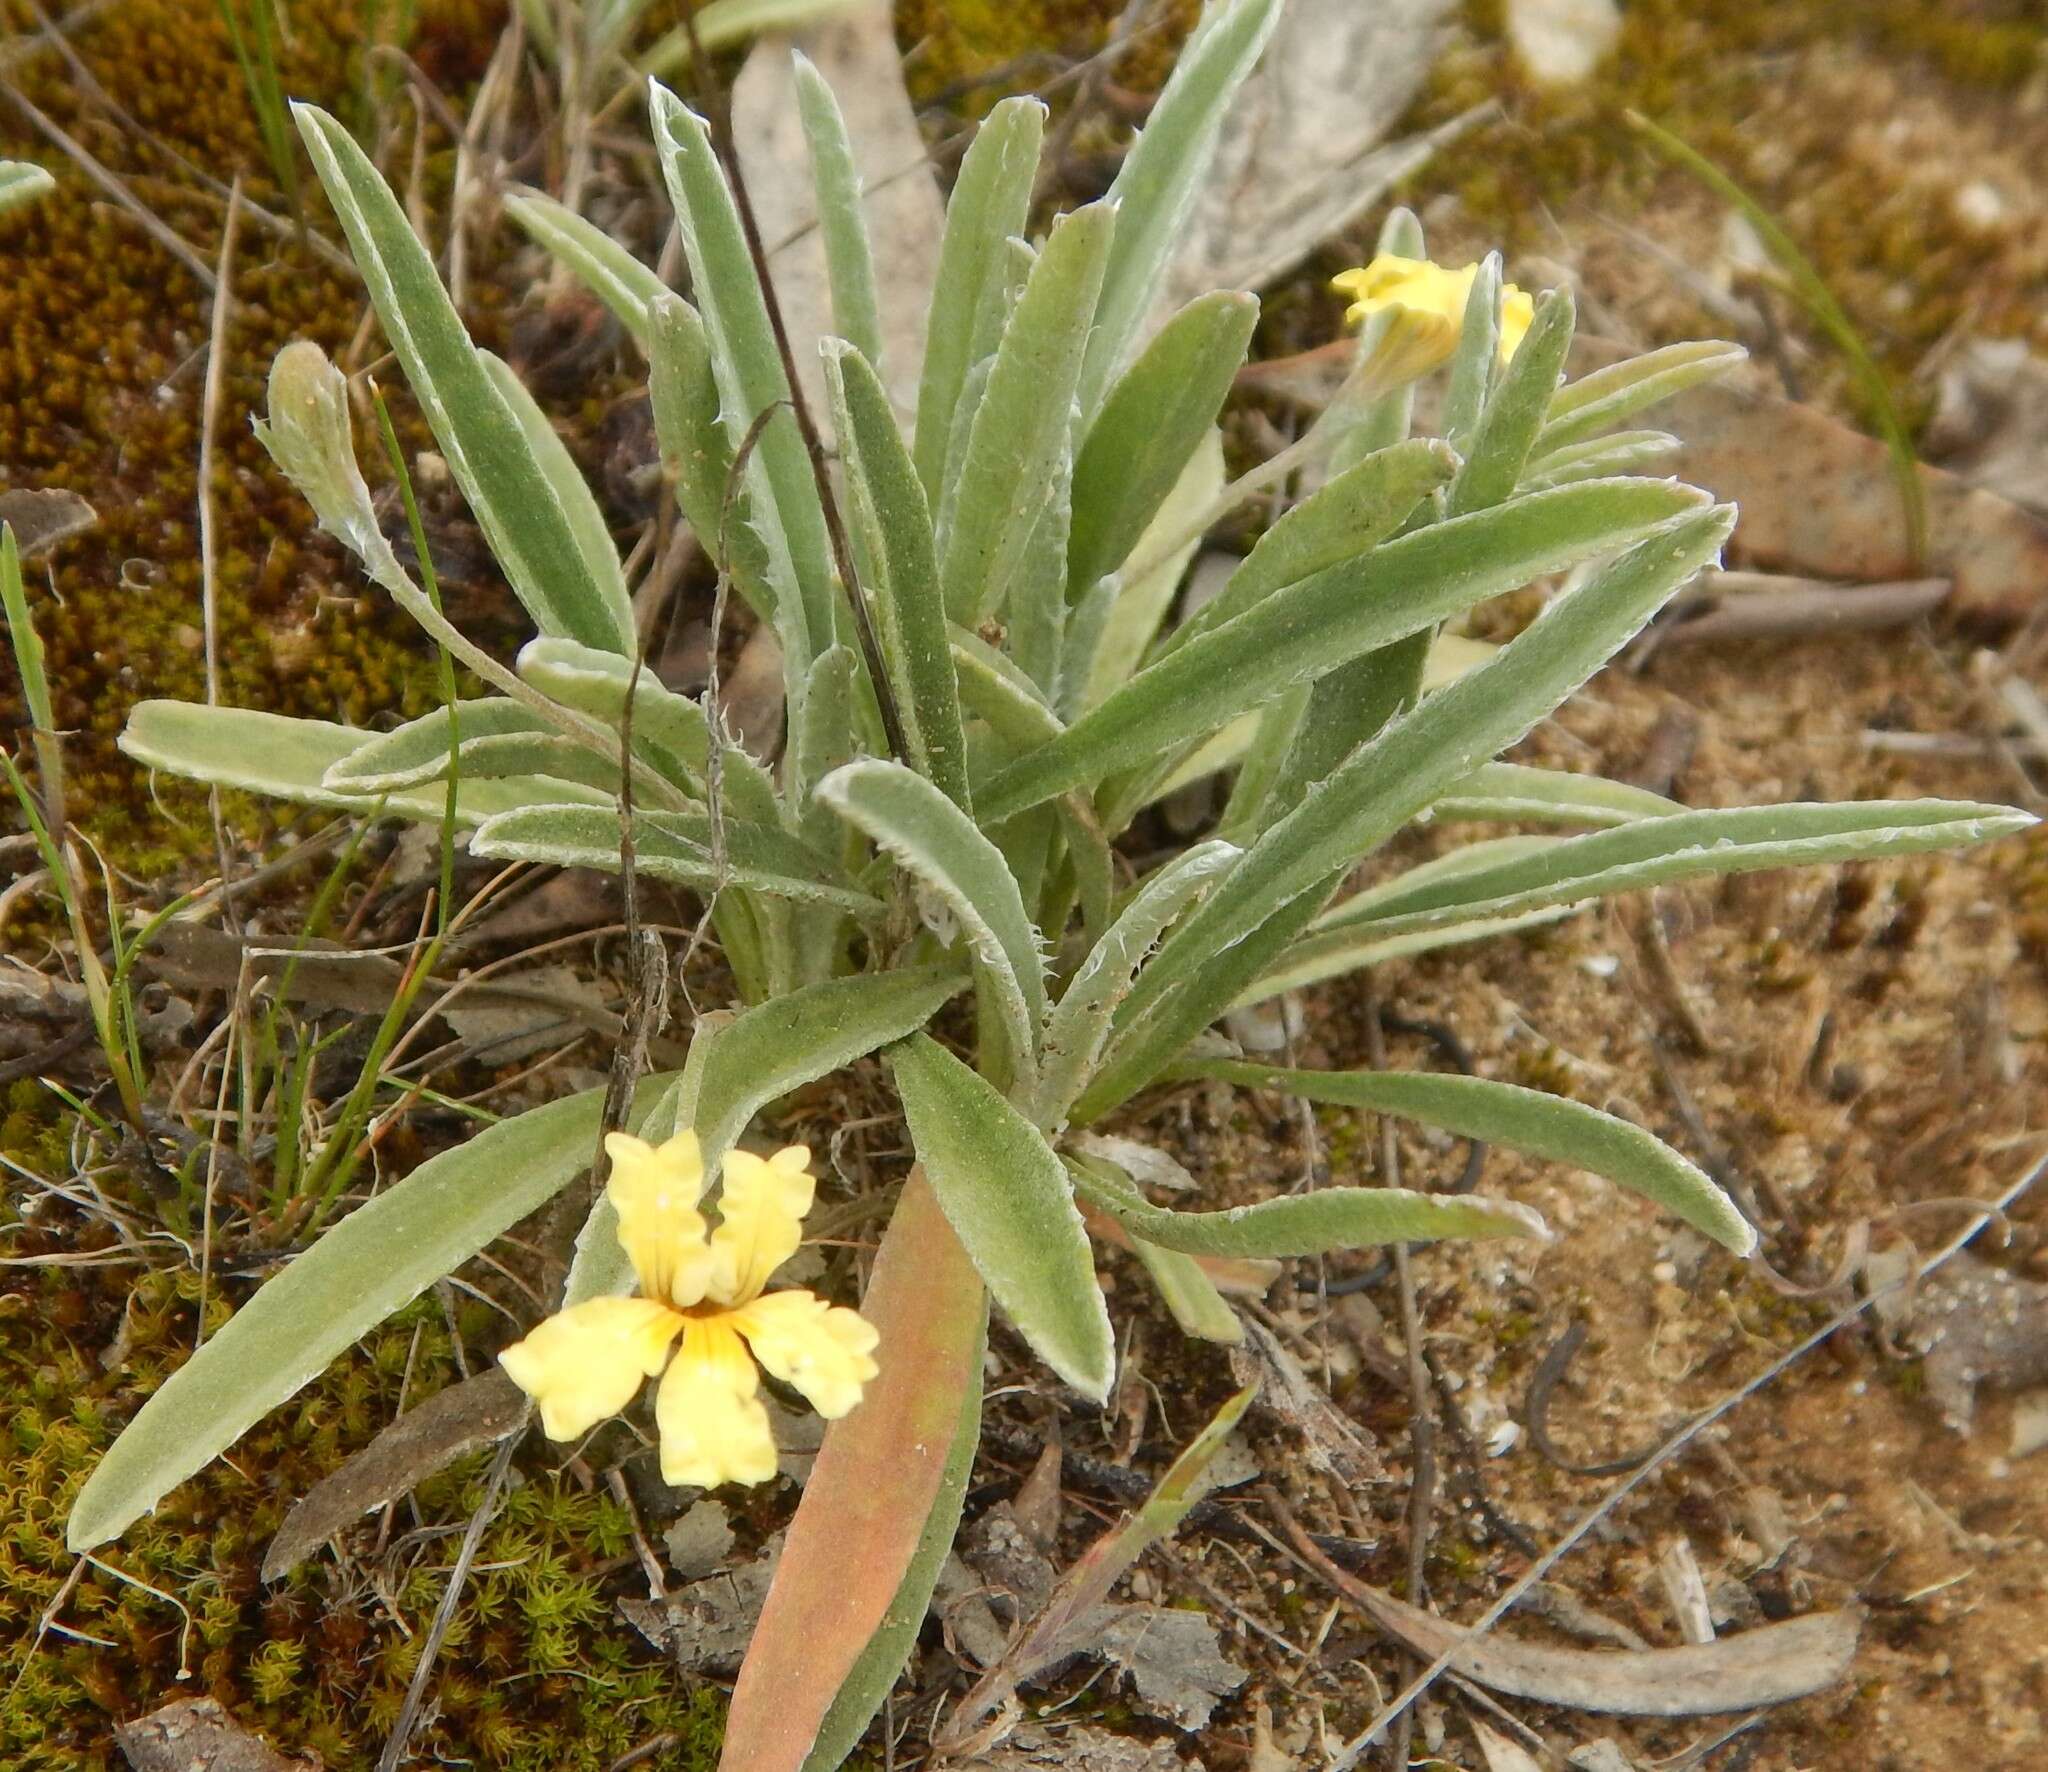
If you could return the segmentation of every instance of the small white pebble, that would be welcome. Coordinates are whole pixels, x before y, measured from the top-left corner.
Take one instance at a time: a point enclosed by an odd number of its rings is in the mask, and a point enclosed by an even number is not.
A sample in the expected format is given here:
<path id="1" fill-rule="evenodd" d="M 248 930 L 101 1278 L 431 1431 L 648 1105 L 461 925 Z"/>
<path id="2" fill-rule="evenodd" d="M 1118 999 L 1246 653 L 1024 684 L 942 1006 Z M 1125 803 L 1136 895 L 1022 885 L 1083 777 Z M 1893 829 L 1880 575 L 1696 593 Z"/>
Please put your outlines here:
<path id="1" fill-rule="evenodd" d="M 1522 1430 L 1519 1424 L 1511 1420 L 1504 1420 L 1496 1425 L 1487 1436 L 1486 1444 L 1489 1457 L 1501 1457 L 1511 1450 L 1520 1442 Z"/>
<path id="2" fill-rule="evenodd" d="M 1591 976 L 1602 979 L 1612 978 L 1618 971 L 1620 963 L 1618 956 L 1610 954 L 1599 954 L 1582 958 L 1579 963 L 1582 969 Z"/>
<path id="3" fill-rule="evenodd" d="M 1658 1261 L 1653 1267 L 1652 1274 L 1654 1279 L 1661 1283 L 1676 1283 L 1678 1271 L 1675 1263 L 1669 1260 Z"/>

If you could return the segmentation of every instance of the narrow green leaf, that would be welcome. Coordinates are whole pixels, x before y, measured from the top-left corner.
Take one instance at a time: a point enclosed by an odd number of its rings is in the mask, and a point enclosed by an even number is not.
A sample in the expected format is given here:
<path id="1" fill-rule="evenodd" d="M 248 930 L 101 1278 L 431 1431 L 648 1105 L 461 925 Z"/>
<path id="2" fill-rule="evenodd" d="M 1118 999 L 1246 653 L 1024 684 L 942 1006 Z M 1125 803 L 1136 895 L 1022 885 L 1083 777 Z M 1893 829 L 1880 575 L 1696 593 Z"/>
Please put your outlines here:
<path id="1" fill-rule="evenodd" d="M 1057 1131 L 1067 1110 L 1090 1079 L 1110 1027 L 1112 1015 L 1165 930 L 1240 859 L 1242 852 L 1231 844 L 1214 840 L 1196 845 L 1155 872 L 1140 887 L 1073 976 L 1048 1021 L 1042 1051 L 1042 1068 L 1031 1108 L 1032 1119 L 1043 1128 Z"/>
<path id="2" fill-rule="evenodd" d="M 643 349 L 647 349 L 652 304 L 669 292 L 658 274 L 602 230 L 538 190 L 516 189 L 503 196 L 503 206 L 516 223 L 554 258 L 571 270 L 620 322 Z"/>
<path id="3" fill-rule="evenodd" d="M 922 887 L 934 892 L 958 921 L 982 977 L 992 988 L 1019 1077 L 1035 1068 L 1036 1035 L 1045 1011 L 1044 966 L 1040 935 L 1027 913 L 1017 883 L 998 848 L 966 814 L 933 785 L 901 765 L 883 760 L 864 760 L 837 770 L 817 787 L 819 798 L 896 860 Z"/>
<path id="4" fill-rule="evenodd" d="M 1083 415 L 1092 419 L 1156 298 L 1163 273 L 1179 245 L 1196 196 L 1207 175 L 1231 100 L 1259 57 L 1279 18 L 1281 0 L 1233 0 L 1210 9 L 1184 46 L 1142 132 L 1126 154 L 1107 200 L 1120 209 L 1117 241 L 1104 278 L 1078 394 Z"/>
<path id="5" fill-rule="evenodd" d="M 1127 560 L 1213 426 L 1249 344 L 1260 311 L 1255 296 L 1218 291 L 1190 303 L 1171 319 L 1118 380 L 1088 431 L 1075 465 L 1073 521 L 1069 549 L 1069 601 L 1077 601 L 1097 580 Z"/>
<path id="6" fill-rule="evenodd" d="M 1681 804 L 1641 788 L 1597 776 L 1494 762 L 1483 765 L 1455 783 L 1423 815 L 1433 821 L 1477 819 L 1577 823 L 1608 826 L 1671 815 L 1686 810 Z"/>
<path id="7" fill-rule="evenodd" d="M 592 582 L 598 586 L 608 608 L 627 610 L 630 622 L 631 602 L 618 552 L 603 514 L 568 449 L 548 417 L 505 362 L 489 352 L 479 352 L 480 359 L 509 410 L 513 413 L 566 523 Z"/>
<path id="8" fill-rule="evenodd" d="M 714 846 L 714 825 L 708 814 L 637 811 L 633 822 L 635 872 L 704 890 L 730 886 L 805 903 L 828 905 L 863 916 L 880 915 L 883 904 L 839 877 L 829 860 L 780 828 L 726 817 L 717 830 L 723 849 Z M 480 823 L 471 840 L 472 853 L 481 856 L 618 872 L 621 864 L 620 823 L 616 807 L 539 804 L 500 813 Z"/>
<path id="9" fill-rule="evenodd" d="M 1314 680 L 1366 652 L 1405 638 L 1485 599 L 1630 542 L 1656 524 L 1700 503 L 1703 495 L 1671 482 L 1616 481 L 1564 488 L 1416 530 L 1353 560 L 1276 590 L 1239 616 L 1163 656 L 1041 750 L 1001 773 L 978 800 L 982 816 L 995 821 L 1210 732 L 1300 681 Z"/>
<path id="10" fill-rule="evenodd" d="M 966 980 L 956 967 L 924 966 L 834 979 L 791 990 L 745 1010 L 717 1029 L 701 1028 L 692 1038 L 690 1061 L 675 1090 L 651 1110 L 646 1135 L 653 1141 L 687 1126 L 696 1130 L 708 1185 L 753 1118 L 776 1101 L 916 1031 L 964 988 Z M 635 1278 L 617 1238 L 617 1218 L 608 1196 L 600 1196 L 578 1239 L 577 1253 L 565 1292 L 565 1305 L 630 1290 Z"/>
<path id="11" fill-rule="evenodd" d="M 2029 828 L 2037 821 L 2028 813 L 1995 805 L 1934 800 L 1775 805 L 1678 813 L 1566 839 L 1479 869 L 1377 896 L 1363 921 L 1379 934 L 1478 917 L 1500 918 L 1539 908 L 1694 879 L 1787 866 L 1805 866 L 1964 847 Z"/>
<path id="12" fill-rule="evenodd" d="M 1466 300 L 1459 339 L 1450 363 L 1441 422 L 1444 438 L 1463 456 L 1468 457 L 1499 368 L 1500 315 L 1502 272 L 1500 254 L 1491 251 L 1480 261 Z"/>
<path id="13" fill-rule="evenodd" d="M 795 83 L 800 114 L 809 151 L 836 329 L 871 365 L 881 362 L 882 333 L 872 252 L 862 205 L 861 181 L 841 110 L 828 84 L 801 50 L 794 52 Z"/>
<path id="14" fill-rule="evenodd" d="M 615 732 L 626 731 L 628 703 L 634 752 L 652 757 L 672 779 L 679 779 L 701 796 L 701 777 L 708 762 L 709 740 L 705 713 L 699 703 L 662 685 L 651 669 L 619 655 L 560 638 L 537 638 L 523 646 L 516 662 L 520 676 L 557 702 L 598 719 Z"/>
<path id="15" fill-rule="evenodd" d="M 916 1155 L 943 1210 L 995 1299 L 1030 1345 L 1064 1379 L 1098 1403 L 1106 1397 L 1114 1372 L 1114 1341 L 1087 1238 L 1063 1164 L 1035 1127 L 987 1082 L 927 1035 L 920 1034 L 890 1049 L 889 1056 Z"/>
<path id="16" fill-rule="evenodd" d="M 836 615 L 824 519 L 804 442 L 786 405 L 791 393 L 734 202 L 703 120 L 663 87 L 650 85 L 650 107 L 654 133 L 678 226 L 733 448 L 759 416 L 781 407 L 767 421 L 755 449 L 776 523 L 785 544 L 802 614 L 800 634 L 793 619 L 783 629 L 802 649 L 787 662 L 799 675 L 834 640 Z M 761 523 L 766 514 L 758 507 L 752 515 Z"/>
<path id="17" fill-rule="evenodd" d="M 1207 1078 L 1291 1093 L 1313 1101 L 1385 1113 L 1592 1172 L 1645 1197 L 1736 1254 L 1747 1254 L 1755 1245 L 1756 1233 L 1720 1188 L 1694 1164 L 1639 1126 L 1566 1098 L 1482 1078 L 1371 1071 L 1316 1072 L 1220 1060 L 1194 1060 L 1173 1066 L 1174 1076 Z"/>
<path id="18" fill-rule="evenodd" d="M 1055 466 L 1068 443 L 1075 385 L 1116 223 L 1116 209 L 1100 202 L 1065 214 L 1055 223 L 1003 333 L 982 398 L 974 411 L 943 548 L 942 577 L 950 616 L 970 627 L 1004 605 L 1024 542 L 1047 504 Z"/>
<path id="19" fill-rule="evenodd" d="M 1307 928 L 1322 897 L 1347 871 L 1462 775 L 1517 740 L 1630 639 L 1679 586 L 1716 555 L 1733 524 L 1732 509 L 1715 507 L 1678 517 L 1551 604 L 1542 617 L 1485 663 L 1427 698 L 1310 792 L 1295 811 L 1269 828 L 1221 888 L 1175 932 L 1122 1012 L 1110 1062 L 1075 1109 L 1084 1121 L 1125 1098 L 1175 1055 Z M 1156 1008 L 1158 1012 L 1140 1032 L 1136 1023 Z"/>
<path id="20" fill-rule="evenodd" d="M 363 151 L 335 119 L 303 102 L 292 107 L 300 132 L 342 225 L 385 332 L 407 375 L 447 463 L 516 595 L 544 633 L 560 634 L 623 653 L 633 650 L 633 614 L 620 584 L 594 576 L 560 491 L 463 326 L 400 205 Z"/>
<path id="21" fill-rule="evenodd" d="M 1451 921 L 1382 936 L 1370 922 L 1339 923 L 1311 932 L 1285 949 L 1228 1007 L 1246 1008 L 1292 991 L 1422 953 L 1498 937 L 1561 921 L 1579 913 L 1580 904 L 1548 906 L 1505 917 Z"/>
<path id="22" fill-rule="evenodd" d="M 1284 587 L 1354 561 L 1404 525 L 1424 497 L 1449 481 L 1458 466 L 1458 456 L 1434 439 L 1410 439 L 1373 453 L 1335 476 L 1280 517 L 1261 537 L 1218 595 L 1165 638 L 1162 655 L 1187 644 L 1240 615 Z"/>
<path id="23" fill-rule="evenodd" d="M 1043 102 L 1029 96 L 1003 99 L 982 122 L 964 158 L 948 204 L 931 308 L 916 420 L 914 458 L 928 501 L 937 509 L 947 479 L 946 458 L 972 359 L 974 318 L 990 279 L 1001 275 L 1008 240 L 1025 232 L 1046 112 Z"/>
<path id="24" fill-rule="evenodd" d="M 1135 1237 L 1184 1254 L 1244 1258 L 1291 1258 L 1393 1243 L 1514 1237 L 1549 1238 L 1542 1216 L 1518 1203 L 1471 1195 L 1434 1195 L 1396 1188 L 1326 1187 L 1221 1211 L 1179 1212 L 1153 1206 L 1136 1186 L 1105 1164 L 1084 1159 L 1070 1163 L 1080 1197 L 1119 1220 Z"/>
<path id="25" fill-rule="evenodd" d="M 1529 330 L 1500 374 L 1472 436 L 1469 452 L 1449 492 L 1447 506 L 1450 516 L 1463 515 L 1501 503 L 1513 495 L 1557 389 L 1575 326 L 1575 307 L 1569 291 L 1550 291 L 1537 300 Z"/>
<path id="26" fill-rule="evenodd" d="M 1140 1237 L 1131 1237 L 1132 1252 L 1144 1268 L 1169 1313 L 1184 1334 L 1223 1345 L 1239 1345 L 1244 1340 L 1244 1324 L 1195 1258 L 1151 1243 Z"/>
<path id="27" fill-rule="evenodd" d="M 791 31 L 819 22 L 850 5 L 855 0 L 708 0 L 695 10 L 696 39 L 708 55 L 768 32 Z M 692 52 L 691 36 L 679 25 L 660 38 L 638 61 L 639 72 L 663 77 L 688 65 Z M 643 11 L 649 0 L 632 0 L 632 17 Z"/>
<path id="28" fill-rule="evenodd" d="M 202 781 L 302 803 L 362 813 L 378 811 L 421 823 L 441 820 L 446 806 L 446 789 L 438 785 L 379 794 L 340 793 L 326 785 L 327 772 L 384 735 L 329 722 L 288 717 L 260 711 L 154 699 L 136 704 L 117 743 L 122 752 L 141 764 Z M 610 794 L 561 781 L 463 779 L 456 791 L 456 821 L 466 826 L 540 799 L 609 804 Z M 440 721 L 445 738 L 444 711 L 428 718 Z"/>
<path id="29" fill-rule="evenodd" d="M 1061 714 L 1070 720 L 1098 704 L 1130 678 L 1155 641 L 1202 539 L 1197 523 L 1225 484 L 1221 431 L 1213 426 L 1198 446 L 1125 564 L 1138 566 L 1136 574 L 1098 582 L 1075 609 L 1070 625 L 1063 674 Z"/>
<path id="30" fill-rule="evenodd" d="M 1748 359 L 1744 347 L 1722 341 L 1697 341 L 1664 347 L 1591 372 L 1557 391 L 1535 448 L 1541 457 L 1593 437 L 1634 414 L 1725 373 Z"/>
<path id="31" fill-rule="evenodd" d="M 960 704 L 929 510 L 915 466 L 905 449 L 879 377 L 857 347 L 827 350 L 825 364 L 856 521 L 867 532 L 876 567 L 870 586 L 882 648 L 903 717 L 913 762 L 965 811 L 970 808 Z"/>
<path id="32" fill-rule="evenodd" d="M 415 719 L 389 732 L 374 736 L 326 769 L 322 784 L 336 793 L 359 799 L 437 780 L 447 772 L 450 754 L 451 723 L 463 744 L 500 735 L 538 736 L 553 730 L 526 706 L 506 698 L 492 697 L 458 702 Z"/>
<path id="33" fill-rule="evenodd" d="M 1587 479 L 1639 474 L 1649 470 L 1680 447 L 1680 439 L 1669 433 L 1651 430 L 1625 430 L 1564 445 L 1533 457 L 1525 468 L 1519 489 L 1535 491 Z"/>
<path id="34" fill-rule="evenodd" d="M 55 179 L 46 169 L 32 163 L 16 161 L 0 161 L 0 213 L 34 202 L 55 189 Z"/>
<path id="35" fill-rule="evenodd" d="M 532 1212 L 587 1167 L 600 1126 L 604 1090 L 589 1090 L 499 1123 L 422 1165 L 337 1223 L 265 1285 L 148 1399 L 78 1493 L 66 1532 L 70 1549 L 81 1553 L 111 1539 L 323 1370 L 363 1334 Z M 672 1080 L 661 1075 L 644 1080 L 635 1094 L 633 1124 Z"/>

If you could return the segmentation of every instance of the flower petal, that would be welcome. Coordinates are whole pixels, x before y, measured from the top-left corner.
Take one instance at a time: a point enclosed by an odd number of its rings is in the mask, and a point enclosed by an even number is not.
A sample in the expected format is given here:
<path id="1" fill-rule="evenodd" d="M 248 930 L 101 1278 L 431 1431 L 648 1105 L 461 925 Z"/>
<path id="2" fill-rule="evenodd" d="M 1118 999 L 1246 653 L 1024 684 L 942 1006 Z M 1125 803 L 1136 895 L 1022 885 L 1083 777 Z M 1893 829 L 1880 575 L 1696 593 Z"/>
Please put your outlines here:
<path id="1" fill-rule="evenodd" d="M 605 1418 L 621 1411 L 632 1399 L 643 1380 L 661 1370 L 684 1319 L 655 1299 L 608 1297 L 589 1301 L 547 1318 L 528 1336 L 503 1351 L 499 1360 L 516 1384 L 538 1403 L 544 1432 L 557 1441 L 576 1440 Z"/>
<path id="2" fill-rule="evenodd" d="M 704 1172 L 695 1131 L 686 1129 L 657 1147 L 627 1133 L 610 1133 L 604 1142 L 612 1165 L 606 1189 L 617 1213 L 619 1240 L 635 1270 L 643 1294 L 682 1309 L 699 1302 L 712 1269 L 704 1218 L 695 1209 L 704 1187 Z"/>
<path id="3" fill-rule="evenodd" d="M 1450 269 L 1431 262 L 1382 253 L 1365 267 L 1345 272 L 1332 280 L 1332 287 L 1353 299 L 1346 320 L 1358 324 L 1389 308 L 1405 311 L 1420 323 L 1410 342 L 1415 347 L 1426 341 L 1440 363 L 1454 351 L 1477 268 L 1474 264 Z M 1509 360 L 1527 332 L 1533 313 L 1532 298 L 1511 283 L 1502 284 L 1499 360 Z"/>
<path id="4" fill-rule="evenodd" d="M 803 1146 L 789 1146 L 765 1160 L 744 1151 L 732 1151 L 725 1159 L 719 1205 L 721 1221 L 709 1240 L 714 1264 L 706 1295 L 722 1304 L 739 1305 L 759 1295 L 773 1271 L 796 1250 L 802 1239 L 801 1220 L 812 1204 L 815 1182 L 808 1172 L 809 1150 Z"/>
<path id="5" fill-rule="evenodd" d="M 659 1388 L 656 1407 L 663 1479 L 668 1483 L 709 1488 L 726 1482 L 758 1483 L 777 1473 L 776 1453 L 765 1409 L 759 1397 L 759 1372 L 729 1317 L 688 1319 L 682 1343 Z"/>
<path id="6" fill-rule="evenodd" d="M 834 1420 L 846 1414 L 859 1402 L 864 1385 L 879 1373 L 872 1355 L 880 1337 L 874 1327 L 853 1310 L 829 1305 L 806 1290 L 787 1290 L 766 1294 L 735 1310 L 729 1319 L 745 1338 L 756 1359 L 771 1376 L 796 1388 L 822 1417 Z"/>

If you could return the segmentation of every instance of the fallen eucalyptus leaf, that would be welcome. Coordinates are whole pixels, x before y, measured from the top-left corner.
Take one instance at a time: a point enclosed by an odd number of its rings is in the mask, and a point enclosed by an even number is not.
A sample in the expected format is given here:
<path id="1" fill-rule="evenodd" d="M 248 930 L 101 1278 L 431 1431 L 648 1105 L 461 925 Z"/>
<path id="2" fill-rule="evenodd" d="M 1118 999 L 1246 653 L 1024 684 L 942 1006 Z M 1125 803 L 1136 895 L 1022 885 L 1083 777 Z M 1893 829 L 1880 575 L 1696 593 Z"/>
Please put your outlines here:
<path id="1" fill-rule="evenodd" d="M 1492 1690 L 1583 1711 L 1644 1716 L 1688 1716 L 1726 1713 L 1788 1702 L 1825 1689 L 1845 1676 L 1854 1658 L 1863 1613 L 1856 1607 L 1811 1615 L 1700 1645 L 1638 1651 L 1570 1650 L 1523 1643 L 1493 1633 L 1474 1638 L 1465 1629 L 1353 1579 L 1341 1588 L 1373 1621 L 1420 1656 L 1431 1660 L 1457 1649 L 1452 1671 Z"/>
<path id="2" fill-rule="evenodd" d="M 1421 86 L 1443 42 L 1453 0 L 1387 0 L 1365 7 L 1352 0 L 1292 0 L 1226 118 L 1211 175 L 1204 183 L 1153 312 L 1155 325 L 1195 297 L 1212 289 L 1256 289 L 1282 275 L 1377 202 L 1393 182 L 1418 168 L 1467 118 L 1418 139 L 1381 146 Z"/>
<path id="3" fill-rule="evenodd" d="M 1050 1729 L 1036 1725 L 1018 1730 L 1005 1747 L 964 1763 L 987 1772 L 1124 1772 L 1200 1772 L 1201 1762 L 1184 1759 L 1167 1743 L 1136 1740 L 1085 1723 L 1070 1728 Z"/>
<path id="4" fill-rule="evenodd" d="M 16 489 L 0 491 L 0 523 L 14 529 L 21 560 L 25 563 L 39 557 L 67 539 L 94 527 L 99 519 L 93 506 L 78 494 L 62 489 Z"/>
<path id="5" fill-rule="evenodd" d="M 319 1760 L 288 1757 L 239 1725 L 211 1696 L 177 1700 L 145 1716 L 114 1727 L 114 1739 L 135 1772 L 318 1772 Z"/>
<path id="6" fill-rule="evenodd" d="M 266 1552 L 261 1573 L 265 1583 L 275 1582 L 365 1514 L 400 1497 L 462 1455 L 504 1438 L 525 1419 L 530 1402 L 503 1370 L 495 1366 L 436 1394 L 399 1417 L 338 1469 L 314 1485 L 290 1511 Z"/>

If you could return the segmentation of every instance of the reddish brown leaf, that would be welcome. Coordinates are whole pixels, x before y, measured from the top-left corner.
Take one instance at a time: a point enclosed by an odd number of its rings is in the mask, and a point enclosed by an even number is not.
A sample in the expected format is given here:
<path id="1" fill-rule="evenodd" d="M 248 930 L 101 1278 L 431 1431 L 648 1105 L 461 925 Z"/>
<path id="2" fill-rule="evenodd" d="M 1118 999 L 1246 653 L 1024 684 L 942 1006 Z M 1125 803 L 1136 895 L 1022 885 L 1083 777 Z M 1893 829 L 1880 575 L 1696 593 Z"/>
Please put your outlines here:
<path id="1" fill-rule="evenodd" d="M 754 1638 L 734 1689 L 721 1765 L 723 1772 L 799 1772 L 834 1698 L 895 1599 L 939 1490 L 968 1387 L 976 1375 L 983 1307 L 980 1280 L 921 1175 L 913 1169 L 885 1235 L 861 1310 L 880 1332 L 879 1373 L 860 1406 L 829 1429 L 792 1526 Z"/>

